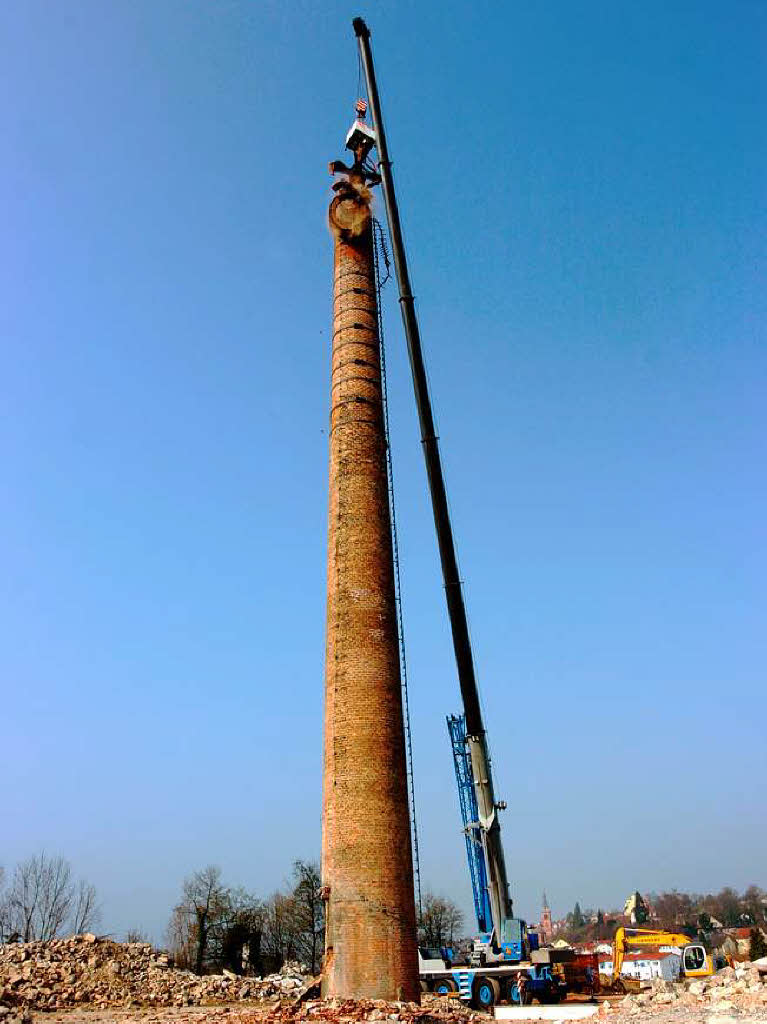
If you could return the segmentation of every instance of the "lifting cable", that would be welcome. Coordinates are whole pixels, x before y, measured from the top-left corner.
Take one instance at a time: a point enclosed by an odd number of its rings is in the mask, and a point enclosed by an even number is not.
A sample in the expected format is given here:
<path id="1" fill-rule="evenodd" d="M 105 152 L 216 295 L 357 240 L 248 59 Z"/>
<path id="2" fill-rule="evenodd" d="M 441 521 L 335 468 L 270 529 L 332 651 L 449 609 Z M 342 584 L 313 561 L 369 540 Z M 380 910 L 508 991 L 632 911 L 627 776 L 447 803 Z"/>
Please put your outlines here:
<path id="1" fill-rule="evenodd" d="M 380 352 L 380 360 L 385 441 L 393 552 L 396 613 L 399 642 L 406 758 L 407 782 L 410 812 L 415 894 L 419 922 L 422 915 L 421 886 L 418 836 L 415 797 L 411 730 L 408 693 L 407 668 L 403 619 L 396 519 L 394 496 L 394 484 L 389 425 L 385 353 L 381 297 L 382 289 L 391 276 L 389 255 L 382 224 L 373 217 L 373 241 L 375 282 Z M 385 269 L 385 276 L 381 276 L 381 260 Z"/>

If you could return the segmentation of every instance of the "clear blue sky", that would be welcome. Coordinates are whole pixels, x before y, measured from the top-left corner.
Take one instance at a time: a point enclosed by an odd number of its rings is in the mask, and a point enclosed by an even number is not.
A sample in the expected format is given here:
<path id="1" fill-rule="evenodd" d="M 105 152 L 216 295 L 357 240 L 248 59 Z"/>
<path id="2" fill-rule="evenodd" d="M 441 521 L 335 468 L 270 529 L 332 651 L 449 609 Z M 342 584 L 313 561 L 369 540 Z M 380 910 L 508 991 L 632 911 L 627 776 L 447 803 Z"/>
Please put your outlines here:
<path id="1" fill-rule="evenodd" d="M 105 931 L 140 926 L 160 937 L 184 875 L 212 860 L 230 880 L 266 894 L 285 880 L 292 858 L 319 854 L 331 267 L 328 160 L 340 157 L 356 94 L 357 64 L 351 17 L 361 12 L 371 26 L 429 367 L 496 771 L 517 910 L 535 920 L 544 887 L 557 914 L 581 905 L 616 905 L 630 890 L 764 884 L 765 821 L 765 324 L 765 4 L 756 2 L 369 3 L 364 9 L 337 2 L 8 0 L 0 8 L 1 400 L 0 597 L 2 705 L 0 862 L 8 866 L 42 848 L 64 854 L 102 893 Z M 424 879 L 470 907 L 444 716 L 460 707 L 396 294 L 390 287 L 385 313 Z"/>

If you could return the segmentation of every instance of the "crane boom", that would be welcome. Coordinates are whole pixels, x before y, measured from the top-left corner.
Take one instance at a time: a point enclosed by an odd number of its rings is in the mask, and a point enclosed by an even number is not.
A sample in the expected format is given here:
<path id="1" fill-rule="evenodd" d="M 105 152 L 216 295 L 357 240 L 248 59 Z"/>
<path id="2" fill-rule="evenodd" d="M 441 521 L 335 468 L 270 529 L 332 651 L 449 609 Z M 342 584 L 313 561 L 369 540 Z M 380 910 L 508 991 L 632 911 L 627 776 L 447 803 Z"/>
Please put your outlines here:
<path id="1" fill-rule="evenodd" d="M 495 799 L 491 766 L 474 667 L 473 656 L 438 443 L 434 422 L 418 322 L 410 279 L 370 44 L 370 32 L 362 18 L 355 18 L 353 23 L 365 76 L 376 139 L 378 164 L 390 233 L 399 294 L 399 301 L 407 344 L 440 558 L 458 677 L 464 710 L 466 738 L 477 805 L 478 817 L 487 875 L 487 891 L 496 941 L 500 942 L 506 921 L 512 917 L 512 902 L 510 897 L 498 817 L 500 806 Z"/>

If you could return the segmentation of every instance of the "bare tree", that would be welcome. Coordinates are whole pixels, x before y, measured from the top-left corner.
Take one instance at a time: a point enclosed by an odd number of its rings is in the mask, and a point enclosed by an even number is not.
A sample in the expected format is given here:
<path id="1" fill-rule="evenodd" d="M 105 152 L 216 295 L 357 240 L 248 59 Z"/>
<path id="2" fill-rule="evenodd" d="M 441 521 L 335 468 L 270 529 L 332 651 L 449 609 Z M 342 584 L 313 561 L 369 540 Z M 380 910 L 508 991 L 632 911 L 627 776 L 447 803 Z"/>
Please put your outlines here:
<path id="1" fill-rule="evenodd" d="M 92 929 L 99 922 L 101 915 L 101 909 L 98 903 L 96 890 L 94 886 L 80 879 L 73 894 L 72 929 L 74 934 L 81 934 Z"/>
<path id="2" fill-rule="evenodd" d="M 277 891 L 265 903 L 262 942 L 262 954 L 267 970 L 279 970 L 285 961 L 295 959 L 297 954 L 296 927 L 296 904 L 293 896 Z"/>
<path id="3" fill-rule="evenodd" d="M 137 928 L 127 930 L 125 937 L 125 943 L 132 943 L 151 944 L 151 941 L 147 934 L 143 929 Z"/>
<path id="4" fill-rule="evenodd" d="M 42 874 L 37 858 L 33 857 L 16 866 L 8 896 L 8 903 L 11 931 L 19 935 L 22 941 L 27 942 L 37 938 L 36 929 L 36 919 L 41 898 Z M 40 860 L 44 861 L 46 855 L 42 854 Z"/>
<path id="5" fill-rule="evenodd" d="M 177 967 L 190 970 L 194 962 L 196 943 L 193 912 L 184 902 L 173 908 L 166 932 L 166 942 Z"/>
<path id="6" fill-rule="evenodd" d="M 265 912 L 261 901 L 241 887 L 231 888 L 222 884 L 220 869 L 211 865 L 186 879 L 183 884 L 183 900 L 173 909 L 166 934 L 167 942 L 176 964 L 202 973 L 206 969 L 220 970 L 225 968 L 241 973 L 244 969 L 260 972 L 262 924 Z"/>
<path id="7" fill-rule="evenodd" d="M 237 973 L 250 972 L 263 975 L 261 944 L 265 913 L 263 902 L 242 887 L 226 890 L 226 897 L 221 903 L 220 912 L 209 930 L 209 949 L 211 957 L 217 965 Z"/>
<path id="8" fill-rule="evenodd" d="M 767 893 L 758 886 L 752 884 L 744 891 L 742 899 L 743 905 L 752 923 L 757 926 L 767 922 Z"/>
<path id="9" fill-rule="evenodd" d="M 194 969 L 197 974 L 202 974 L 208 941 L 208 935 L 211 919 L 217 912 L 225 895 L 225 890 L 221 880 L 221 871 L 218 866 L 210 865 L 184 880 L 183 885 L 184 904 L 194 916 L 196 927 L 196 947 Z"/>
<path id="10" fill-rule="evenodd" d="M 718 894 L 706 897 L 706 909 L 726 927 L 735 927 L 741 924 L 742 909 L 739 896 L 732 887 L 724 887 Z"/>
<path id="11" fill-rule="evenodd" d="M 451 900 L 437 896 L 431 891 L 427 889 L 422 902 L 422 910 L 419 921 L 419 942 L 423 945 L 435 948 L 452 946 L 459 937 L 459 931 L 463 924 L 463 914 L 459 907 Z"/>
<path id="12" fill-rule="evenodd" d="M 0 867 L 0 944 L 10 941 L 12 933 L 11 930 L 11 914 L 8 893 L 4 892 L 5 874 L 4 868 Z"/>
<path id="13" fill-rule="evenodd" d="M 19 863 L 16 867 L 6 896 L 0 903 L 0 935 L 10 938 L 15 936 L 25 942 L 37 940 L 49 941 L 61 933 L 71 913 L 75 932 L 82 931 L 98 919 L 99 912 L 95 887 L 83 881 L 74 884 L 70 863 L 61 856 L 50 857 L 44 852 Z"/>
<path id="14" fill-rule="evenodd" d="M 674 891 L 661 893 L 655 901 L 655 916 L 663 929 L 679 931 L 693 923 L 697 923 L 697 914 L 692 898 L 686 893 Z"/>
<path id="15" fill-rule="evenodd" d="M 38 925 L 37 936 L 41 941 L 50 941 L 59 933 L 68 917 L 72 905 L 74 889 L 71 876 L 71 867 L 63 857 L 49 858 L 43 853 L 36 860 L 39 883 L 39 896 L 36 913 Z"/>
<path id="16" fill-rule="evenodd" d="M 295 882 L 293 890 L 295 937 L 298 956 L 308 965 L 313 976 L 319 973 L 324 943 L 324 904 L 320 896 L 321 882 L 318 864 L 296 860 L 293 867 L 293 873 Z"/>

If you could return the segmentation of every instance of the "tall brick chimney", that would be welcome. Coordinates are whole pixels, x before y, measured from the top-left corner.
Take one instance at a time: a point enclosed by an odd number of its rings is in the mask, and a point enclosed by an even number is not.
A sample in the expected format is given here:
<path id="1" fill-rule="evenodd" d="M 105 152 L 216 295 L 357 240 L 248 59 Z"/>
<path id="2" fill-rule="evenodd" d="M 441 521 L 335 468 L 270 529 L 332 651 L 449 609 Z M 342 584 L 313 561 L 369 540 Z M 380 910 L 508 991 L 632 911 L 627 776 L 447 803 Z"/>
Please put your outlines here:
<path id="1" fill-rule="evenodd" d="M 336 184 L 329 215 L 335 245 L 330 432 L 330 452 L 322 872 L 326 912 L 325 956 L 322 989 L 324 997 L 419 1000 L 419 991 L 412 859 L 391 534 L 379 352 L 369 180 L 358 156 L 351 170 L 337 161 L 330 170 L 347 176 Z"/>

